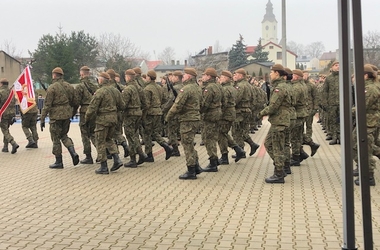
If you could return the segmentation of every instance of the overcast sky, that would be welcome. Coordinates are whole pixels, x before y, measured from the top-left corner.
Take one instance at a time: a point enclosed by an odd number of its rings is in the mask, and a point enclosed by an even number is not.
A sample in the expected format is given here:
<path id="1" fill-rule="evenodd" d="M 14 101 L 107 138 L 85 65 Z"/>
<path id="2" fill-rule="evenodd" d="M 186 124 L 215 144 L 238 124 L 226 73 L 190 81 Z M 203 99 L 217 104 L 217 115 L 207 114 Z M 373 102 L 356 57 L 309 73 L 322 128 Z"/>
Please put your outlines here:
<path id="1" fill-rule="evenodd" d="M 23 56 L 28 56 L 28 50 L 33 51 L 37 48 L 38 41 L 45 34 L 56 34 L 60 25 L 65 33 L 83 30 L 93 36 L 97 37 L 103 33 L 112 33 L 127 37 L 143 51 L 148 52 L 151 60 L 155 60 L 160 52 L 166 47 L 173 47 L 178 60 L 184 60 L 189 53 L 194 54 L 218 41 L 221 47 L 230 49 L 242 33 L 246 45 L 256 45 L 261 35 L 261 25 L 268 0 L 117 0 L 66 0 L 62 1 L 46 0 L 0 0 L 1 12 L 0 47 L 7 41 L 12 43 Z M 338 33 L 337 0 L 287 0 L 287 40 L 306 45 L 316 41 L 322 41 L 327 51 L 332 51 L 338 48 Z M 379 30 L 380 0 L 362 0 L 363 18 L 363 32 Z M 281 0 L 271 0 L 279 29 L 281 26 Z M 277 37 L 281 39 L 280 29 Z"/>

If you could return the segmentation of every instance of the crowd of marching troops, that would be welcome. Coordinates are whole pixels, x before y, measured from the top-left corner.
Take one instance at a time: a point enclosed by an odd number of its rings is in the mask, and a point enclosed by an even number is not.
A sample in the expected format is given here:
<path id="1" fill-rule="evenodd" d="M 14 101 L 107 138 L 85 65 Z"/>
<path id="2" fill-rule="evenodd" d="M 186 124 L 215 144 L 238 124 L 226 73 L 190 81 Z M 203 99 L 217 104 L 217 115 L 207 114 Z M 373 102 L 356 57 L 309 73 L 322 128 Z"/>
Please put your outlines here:
<path id="1" fill-rule="evenodd" d="M 76 88 L 64 81 L 64 71 L 58 67 L 52 70 L 52 83 L 48 88 L 40 119 L 41 131 L 45 126 L 45 119 L 49 117 L 49 127 L 53 147 L 52 152 L 57 160 L 48 167 L 55 169 L 63 169 L 62 144 L 68 149 L 74 165 L 100 163 L 100 167 L 95 172 L 99 174 L 108 174 L 117 170 L 121 167 L 135 168 L 144 163 L 155 162 L 152 150 L 153 140 L 165 150 L 165 159 L 181 156 L 179 149 L 179 140 L 184 150 L 187 171 L 178 178 L 183 179 L 197 179 L 197 175 L 203 172 L 218 172 L 218 165 L 229 165 L 228 148 L 233 149 L 235 153 L 232 157 L 235 162 L 255 154 L 259 146 L 250 136 L 260 125 L 263 117 L 267 116 L 271 125 L 264 143 L 267 152 L 273 161 L 274 169 L 273 174 L 264 180 L 268 183 L 285 183 L 285 177 L 291 173 L 291 166 L 298 166 L 310 156 L 303 149 L 303 145 L 308 145 L 311 150 L 311 157 L 315 155 L 320 145 L 312 140 L 312 126 L 315 115 L 319 112 L 319 122 L 327 134 L 326 140 L 332 145 L 340 144 L 339 125 L 339 62 L 333 62 L 329 76 L 322 76 L 316 81 L 310 78 L 308 71 L 292 70 L 279 64 L 272 65 L 269 82 L 261 84 L 254 78 L 250 77 L 244 69 L 238 69 L 232 73 L 224 69 L 219 73 L 213 68 L 207 68 L 199 78 L 195 68 L 186 68 L 182 71 L 174 71 L 161 78 L 161 84 L 157 84 L 157 73 L 150 69 L 144 76 L 140 68 L 127 69 L 121 76 L 111 69 L 100 73 L 95 79 L 86 65 L 80 69 L 80 82 Z M 377 78 L 377 68 L 372 65 L 364 65 L 370 168 L 370 184 L 375 185 L 373 174 L 376 163 L 372 156 L 380 157 L 380 85 Z M 38 135 L 36 127 L 37 111 L 33 109 L 22 116 L 22 128 L 28 140 L 27 148 L 38 148 Z M 9 127 L 14 119 L 14 102 L 3 115 L 1 122 L 1 129 L 4 136 L 4 146 L 1 152 L 9 152 L 8 143 L 12 145 L 11 154 L 16 153 L 19 147 L 9 132 Z M 79 124 L 85 157 L 82 161 L 75 151 L 73 141 L 68 136 L 71 119 L 79 111 L 80 120 Z M 200 166 L 194 140 L 201 127 L 202 140 L 209 158 L 209 163 L 204 169 Z M 9 93 L 7 79 L 1 79 L 0 88 L 0 103 L 3 107 Z M 124 158 L 129 157 L 130 161 L 124 164 L 119 155 L 119 144 L 124 150 Z M 357 162 L 356 130 L 354 130 L 354 161 Z M 97 158 L 93 160 L 92 145 L 96 148 Z M 109 169 L 107 159 L 113 159 L 113 164 Z M 126 85 L 120 83 L 121 77 L 125 79 Z M 354 171 L 354 176 L 359 176 L 357 167 Z M 167 141 L 162 137 L 163 133 L 168 137 Z M 356 110 L 353 105 L 353 117 Z M 359 186 L 359 179 L 354 181 Z"/>

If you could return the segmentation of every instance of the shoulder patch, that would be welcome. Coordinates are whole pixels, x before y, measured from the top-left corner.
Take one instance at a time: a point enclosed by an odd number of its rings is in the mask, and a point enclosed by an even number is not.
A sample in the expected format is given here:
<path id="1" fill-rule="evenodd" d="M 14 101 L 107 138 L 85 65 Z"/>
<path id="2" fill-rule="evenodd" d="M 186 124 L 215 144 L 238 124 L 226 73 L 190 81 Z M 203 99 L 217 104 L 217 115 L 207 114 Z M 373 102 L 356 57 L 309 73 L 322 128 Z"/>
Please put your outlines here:
<path id="1" fill-rule="evenodd" d="M 180 92 L 184 92 L 184 90 L 182 89 L 180 89 Z"/>
<path id="2" fill-rule="evenodd" d="M 275 92 L 279 92 L 280 90 L 276 88 L 274 91 Z"/>
<path id="3" fill-rule="evenodd" d="M 207 92 L 209 90 L 205 89 L 204 92 Z"/>
<path id="4" fill-rule="evenodd" d="M 237 89 L 239 89 L 239 87 L 237 86 L 234 87 Z"/>

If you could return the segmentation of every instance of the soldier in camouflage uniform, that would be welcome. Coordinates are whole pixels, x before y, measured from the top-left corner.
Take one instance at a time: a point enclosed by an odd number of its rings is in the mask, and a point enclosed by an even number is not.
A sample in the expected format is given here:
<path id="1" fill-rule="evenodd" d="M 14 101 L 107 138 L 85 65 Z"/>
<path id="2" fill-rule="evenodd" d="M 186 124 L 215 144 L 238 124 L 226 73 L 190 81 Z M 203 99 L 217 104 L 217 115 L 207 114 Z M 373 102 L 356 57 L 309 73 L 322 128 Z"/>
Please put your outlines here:
<path id="1" fill-rule="evenodd" d="M 327 76 L 323 87 L 323 105 L 327 112 L 328 118 L 328 122 L 327 129 L 328 127 L 331 134 L 331 138 L 332 139 L 329 143 L 330 145 L 334 145 L 338 143 L 340 130 L 339 125 L 340 110 L 339 103 L 339 62 L 335 61 L 332 65 L 331 70 L 332 70 L 331 75 Z M 328 141 L 330 138 L 327 138 Z"/>
<path id="2" fill-rule="evenodd" d="M 223 92 L 222 88 L 216 81 L 217 74 L 215 68 L 207 68 L 203 74 L 202 79 L 202 95 L 203 97 L 201 107 L 201 112 L 203 124 L 202 137 L 204 143 L 209 157 L 210 164 L 205 168 L 204 167 L 204 172 L 217 172 L 218 168 L 217 143 L 219 135 L 219 128 L 218 123 L 220 120 L 222 115 L 221 106 L 223 96 Z"/>
<path id="3" fill-rule="evenodd" d="M 124 150 L 124 157 L 128 157 L 129 155 L 129 149 L 127 144 L 126 139 L 123 134 L 122 127 L 123 129 L 123 115 L 121 110 L 119 110 L 118 113 L 118 123 L 116 128 L 115 133 L 114 139 L 116 140 L 117 144 L 122 146 Z M 124 87 L 119 83 L 117 83 L 115 79 L 116 75 L 116 72 L 112 69 L 110 69 L 105 72 L 110 76 L 110 78 L 109 83 L 113 86 L 121 93 Z"/>
<path id="4" fill-rule="evenodd" d="M 233 86 L 231 80 L 233 75 L 228 71 L 222 71 L 219 82 L 222 87 L 223 94 L 222 103 L 222 115 L 221 119 L 218 124 L 219 129 L 218 144 L 222 155 L 219 160 L 219 164 L 224 165 L 229 164 L 228 153 L 228 147 L 235 149 L 236 155 L 235 162 L 238 162 L 241 158 L 245 158 L 245 153 L 242 148 L 237 145 L 237 144 L 229 134 L 229 132 L 236 118 L 235 102 L 237 91 Z"/>
<path id="5" fill-rule="evenodd" d="M 364 65 L 365 92 L 366 114 L 367 130 L 368 154 L 369 166 L 369 186 L 376 186 L 374 175 L 374 171 L 376 167 L 376 162 L 373 158 L 373 149 L 375 146 L 375 138 L 377 129 L 380 125 L 380 89 L 376 86 L 377 82 L 377 78 L 375 72 L 370 65 Z M 356 126 L 353 132 L 353 149 L 354 154 L 353 158 L 356 163 L 358 163 L 357 131 Z M 359 171 L 357 167 L 353 172 L 353 176 L 359 176 Z M 356 108 L 352 107 L 352 114 L 354 118 L 356 114 Z M 358 177 L 355 181 L 355 185 L 360 185 L 360 178 Z"/>
<path id="6" fill-rule="evenodd" d="M 38 107 L 37 106 L 38 98 L 36 95 L 35 102 L 36 100 L 36 105 L 31 108 L 24 114 L 21 111 L 22 121 L 22 129 L 28 141 L 28 143 L 25 148 L 38 148 L 38 140 L 39 138 L 37 130 L 37 128 Z"/>
<path id="7" fill-rule="evenodd" d="M 125 107 L 123 114 L 124 126 L 124 131 L 127 138 L 129 144 L 130 154 L 130 161 L 124 164 L 125 167 L 135 168 L 139 165 L 143 163 L 147 156 L 143 151 L 141 146 L 140 141 L 138 134 L 138 130 L 141 124 L 142 110 L 143 105 L 140 98 L 141 94 L 138 90 L 143 91 L 141 87 L 135 82 L 135 72 L 131 69 L 125 70 L 125 76 L 126 86 L 122 93 L 122 97 Z M 136 154 L 139 154 L 139 161 L 136 160 Z M 145 99 L 143 101 L 145 104 Z"/>
<path id="8" fill-rule="evenodd" d="M 85 115 L 88 106 L 94 94 L 99 87 L 95 80 L 90 75 L 90 68 L 86 66 L 82 66 L 80 70 L 80 82 L 75 89 L 76 98 L 80 107 L 79 114 L 80 112 L 80 120 L 79 124 L 83 146 L 83 153 L 87 156 L 79 162 L 82 164 L 93 164 L 93 159 L 91 153 L 91 142 L 96 148 L 95 134 L 94 129 L 95 131 L 95 119 L 85 122 Z M 77 108 L 74 109 L 77 110 Z"/>
<path id="9" fill-rule="evenodd" d="M 96 126 L 95 131 L 97 146 L 98 157 L 101 164 L 100 168 L 94 171 L 97 174 L 109 174 L 107 162 L 107 149 L 113 158 L 114 162 L 110 171 L 117 171 L 123 164 L 119 157 L 119 153 L 118 148 L 114 140 L 114 136 L 118 121 L 118 111 L 124 109 L 124 105 L 120 93 L 113 85 L 114 83 L 109 82 L 110 77 L 107 73 L 101 72 L 98 77 L 99 83 L 101 86 L 96 92 L 91 101 L 87 109 L 85 116 L 86 122 L 95 119 Z"/>
<path id="10" fill-rule="evenodd" d="M 260 112 L 258 116 L 260 119 L 264 116 L 269 115 L 268 121 L 272 124 L 265 139 L 265 147 L 268 153 L 273 160 L 274 164 L 274 174 L 264 180 L 267 183 L 284 183 L 285 181 L 284 177 L 286 176 L 284 171 L 285 153 L 284 155 L 285 145 L 285 130 L 290 124 L 290 114 L 289 109 L 291 105 L 291 96 L 289 95 L 288 86 L 283 78 L 286 74 L 284 68 L 281 64 L 274 64 L 270 72 L 271 83 L 273 87 L 271 92 L 269 105 Z"/>
<path id="11" fill-rule="evenodd" d="M 1 119 L 0 124 L 1 130 L 3 134 L 3 141 L 4 145 L 2 151 L 3 152 L 9 152 L 8 146 L 9 142 L 12 146 L 12 150 L 11 153 L 14 154 L 16 153 L 19 146 L 15 141 L 9 131 L 9 127 L 14 123 L 15 115 L 15 101 L 14 96 L 13 94 L 10 102 L 9 105 L 0 118 Z M 0 108 L 2 108 L 5 104 L 6 103 L 10 93 L 10 89 L 8 88 L 8 84 L 9 84 L 8 80 L 4 78 L 3 77 L 0 81 Z"/>
<path id="12" fill-rule="evenodd" d="M 61 68 L 58 67 L 53 69 L 52 74 L 52 84 L 48 87 L 41 115 L 41 123 L 40 121 L 41 131 L 45 126 L 45 119 L 48 114 L 49 116 L 50 122 L 50 133 L 53 144 L 53 148 L 52 152 L 55 156 L 56 162 L 48 167 L 54 169 L 63 169 L 62 156 L 62 148 L 61 141 L 68 150 L 71 156 L 74 166 L 79 163 L 79 156 L 75 151 L 72 139 L 67 136 L 70 128 L 70 119 L 73 115 L 75 106 L 77 108 L 77 101 L 75 97 L 75 89 L 68 83 L 64 81 L 63 76 L 64 74 Z"/>
<path id="13" fill-rule="evenodd" d="M 146 80 L 143 79 L 141 75 L 142 75 L 142 73 L 141 68 L 137 67 L 136 67 L 134 68 L 133 69 L 136 74 L 135 78 L 135 82 L 136 81 L 138 85 L 144 89 L 146 86 L 147 85 Z"/>
<path id="14" fill-rule="evenodd" d="M 245 78 L 246 74 L 245 70 L 241 68 L 235 71 L 233 78 L 235 82 L 235 88 L 237 89 L 236 106 L 235 105 L 236 113 L 236 121 L 233 128 L 232 133 L 233 137 L 241 148 L 244 149 L 244 142 L 249 144 L 251 149 L 249 155 L 252 156 L 260 146 L 254 142 L 249 135 L 249 121 L 251 112 L 251 108 L 253 99 L 252 94 L 251 87 Z"/>
<path id="15" fill-rule="evenodd" d="M 308 157 L 302 157 L 302 160 L 300 156 L 302 149 L 302 140 L 304 121 L 308 115 L 307 110 L 307 88 L 303 81 L 303 72 L 298 69 L 292 71 L 293 75 L 292 84 L 293 93 L 295 100 L 295 108 L 297 116 L 294 126 L 291 131 L 291 139 L 292 157 L 291 166 L 300 166 L 300 162 Z"/>
<path id="16" fill-rule="evenodd" d="M 148 162 L 154 162 L 154 158 L 152 152 L 152 140 L 156 141 L 157 143 L 165 149 L 166 155 L 165 159 L 167 160 L 172 156 L 173 148 L 169 146 L 167 142 L 161 137 L 159 129 L 159 125 L 161 121 L 162 112 L 161 105 L 166 102 L 162 88 L 155 82 L 156 76 L 156 71 L 150 70 L 147 74 L 147 84 L 144 90 L 146 101 L 146 108 L 143 115 L 144 133 L 145 154 L 146 153 L 148 157 L 146 160 Z"/>
<path id="17" fill-rule="evenodd" d="M 197 179 L 196 175 L 202 172 L 198 162 L 198 156 L 197 152 L 194 148 L 194 138 L 199 126 L 200 116 L 200 107 L 202 100 L 202 92 L 196 81 L 197 74 L 195 69 L 191 68 L 184 68 L 183 82 L 184 86 L 179 92 L 174 104 L 169 111 L 165 119 L 167 121 L 171 120 L 177 114 L 180 124 L 181 142 L 184 149 L 186 159 L 186 163 L 188 171 L 179 177 L 179 179 Z"/>
<path id="18" fill-rule="evenodd" d="M 317 151 L 320 145 L 314 142 L 312 138 L 313 129 L 312 128 L 313 121 L 314 117 L 317 112 L 318 105 L 317 102 L 317 88 L 314 83 L 309 78 L 309 72 L 307 71 L 303 71 L 303 77 L 305 84 L 307 88 L 307 109 L 308 115 L 305 119 L 305 123 L 306 127 L 305 133 L 303 135 L 303 143 L 310 146 L 311 150 L 311 156 L 313 156 Z"/>

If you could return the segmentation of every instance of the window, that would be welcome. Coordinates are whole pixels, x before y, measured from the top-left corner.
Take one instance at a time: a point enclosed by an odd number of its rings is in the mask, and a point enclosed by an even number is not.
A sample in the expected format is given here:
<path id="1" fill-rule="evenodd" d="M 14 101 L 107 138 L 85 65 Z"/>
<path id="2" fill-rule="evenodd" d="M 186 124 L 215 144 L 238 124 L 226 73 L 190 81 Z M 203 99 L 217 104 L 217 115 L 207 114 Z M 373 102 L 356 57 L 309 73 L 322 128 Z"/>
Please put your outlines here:
<path id="1" fill-rule="evenodd" d="M 282 52 L 277 52 L 277 60 L 282 60 Z"/>
<path id="2" fill-rule="evenodd" d="M 273 46 L 269 46 L 269 49 L 273 49 L 275 47 Z"/>

